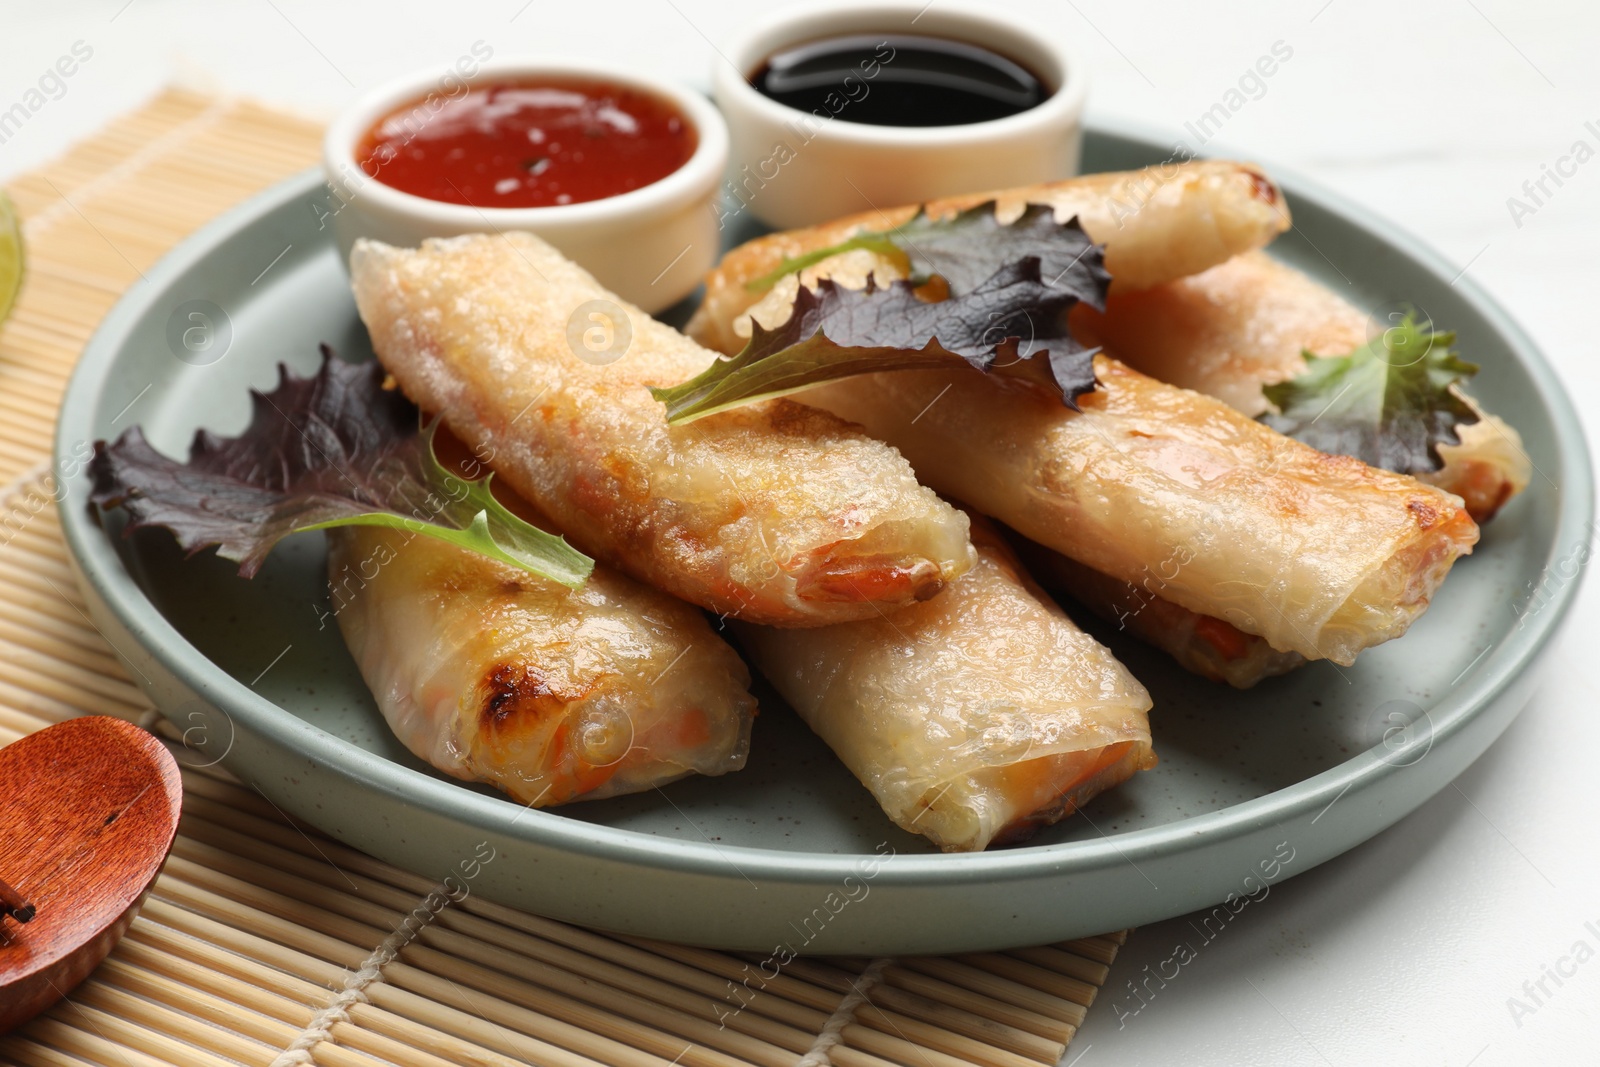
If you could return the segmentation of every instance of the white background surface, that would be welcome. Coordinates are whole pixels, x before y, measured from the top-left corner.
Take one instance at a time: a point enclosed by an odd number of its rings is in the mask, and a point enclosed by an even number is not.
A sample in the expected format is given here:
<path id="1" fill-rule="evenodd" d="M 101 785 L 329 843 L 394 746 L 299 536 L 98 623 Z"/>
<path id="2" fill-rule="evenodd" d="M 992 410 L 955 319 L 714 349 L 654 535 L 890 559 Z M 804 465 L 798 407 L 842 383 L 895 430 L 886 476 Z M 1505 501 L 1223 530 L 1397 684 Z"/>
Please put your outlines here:
<path id="1" fill-rule="evenodd" d="M 1536 1005 L 1522 989 L 1584 942 L 1600 954 L 1600 834 L 1596 834 L 1600 686 L 1591 652 L 1600 633 L 1600 587 L 1589 581 L 1532 705 L 1488 755 L 1418 813 L 1365 846 L 1273 890 L 1248 908 L 1134 1016 L 1119 1013 L 1139 1005 L 1124 985 L 1196 937 L 1184 919 L 1137 930 L 1066 1061 L 1079 1064 L 1463 1065 L 1600 1063 L 1600 957 L 1586 960 Z M 1582 139 L 1600 151 L 1600 6 L 1580 0 L 1307 0 L 1214 4 L 1072 0 L 1007 3 L 1076 42 L 1094 75 L 1090 111 L 1099 118 L 1128 117 L 1181 134 L 1279 39 L 1295 54 L 1207 148 L 1286 164 L 1366 204 L 1442 250 L 1499 297 L 1552 357 L 1585 413 L 1600 408 L 1595 312 L 1600 293 L 1600 157 L 1588 162 L 1518 227 L 1506 201 Z M 500 55 L 536 51 L 604 57 L 704 85 L 716 42 L 757 7 L 718 0 L 449 0 L 443 3 L 314 3 L 309 0 L 107 0 L 95 3 L 7 4 L 0 26 L 0 111 L 9 107 L 79 39 L 94 56 L 0 151 L 0 180 L 43 161 L 176 79 L 325 116 L 370 83 L 426 65 L 445 65 L 481 38 Z M 1515 1020 L 1508 997 L 1535 1009 Z"/>

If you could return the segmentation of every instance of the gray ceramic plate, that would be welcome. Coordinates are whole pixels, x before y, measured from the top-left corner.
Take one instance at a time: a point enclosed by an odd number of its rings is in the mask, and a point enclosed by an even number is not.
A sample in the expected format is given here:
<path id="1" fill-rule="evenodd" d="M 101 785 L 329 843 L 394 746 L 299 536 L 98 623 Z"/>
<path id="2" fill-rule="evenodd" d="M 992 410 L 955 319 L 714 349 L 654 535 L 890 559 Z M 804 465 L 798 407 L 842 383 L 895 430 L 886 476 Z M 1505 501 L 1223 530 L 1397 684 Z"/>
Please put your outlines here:
<path id="1" fill-rule="evenodd" d="M 1430 611 L 1403 640 L 1370 651 L 1350 670 L 1321 663 L 1243 694 L 1201 682 L 1118 634 L 1102 635 L 1152 691 L 1159 765 L 1023 848 L 944 856 L 889 824 L 866 792 L 775 698 L 765 700 L 748 769 L 730 778 L 687 781 L 644 795 L 536 812 L 432 772 L 394 742 L 333 628 L 320 623 L 327 606 L 321 536 L 292 538 L 251 582 L 210 556 L 184 562 L 164 532 L 122 539 L 89 512 L 83 447 L 140 423 L 158 448 L 180 455 L 197 426 L 234 433 L 248 420 L 247 386 L 271 387 L 279 361 L 308 372 L 323 340 L 356 360 L 371 356 L 328 231 L 318 229 L 321 182 L 309 174 L 280 185 L 213 223 L 178 247 L 116 306 L 84 354 L 67 393 L 56 440 L 66 536 L 97 624 L 143 679 L 154 702 L 187 733 L 190 762 L 219 760 L 285 810 L 352 845 L 434 878 L 457 875 L 485 841 L 497 858 L 473 870 L 472 891 L 566 921 L 680 941 L 765 952 L 933 953 L 1035 944 L 1147 923 L 1257 891 L 1264 882 L 1296 875 L 1378 833 L 1444 787 L 1492 743 L 1531 695 L 1539 656 L 1569 605 L 1592 510 L 1590 469 L 1579 425 L 1559 383 L 1529 340 L 1467 277 L 1382 221 L 1297 181 L 1284 182 L 1298 225 L 1272 250 L 1370 307 L 1410 300 L 1459 334 L 1461 350 L 1484 367 L 1473 388 L 1522 432 L 1537 472 L 1530 490 L 1487 527 L 1477 553 L 1457 567 Z M 1085 145 L 1088 170 L 1141 166 L 1166 157 L 1157 142 L 1095 131 Z M 217 331 L 199 354 L 184 345 L 184 330 L 207 328 Z"/>

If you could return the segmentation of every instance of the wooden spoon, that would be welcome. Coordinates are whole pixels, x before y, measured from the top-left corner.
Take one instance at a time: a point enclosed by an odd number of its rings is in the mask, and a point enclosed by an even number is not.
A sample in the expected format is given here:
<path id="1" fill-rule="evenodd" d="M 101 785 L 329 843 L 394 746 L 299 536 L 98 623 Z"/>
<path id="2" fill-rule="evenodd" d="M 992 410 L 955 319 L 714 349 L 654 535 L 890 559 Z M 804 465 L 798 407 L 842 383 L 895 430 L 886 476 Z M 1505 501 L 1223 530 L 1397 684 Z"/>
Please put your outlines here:
<path id="1" fill-rule="evenodd" d="M 55 1003 L 88 976 L 126 931 L 171 848 L 181 812 L 182 788 L 177 763 L 153 735 L 120 719 L 96 716 L 66 720 L 0 749 L 0 878 L 7 884 L 0 892 L 0 1034 L 17 1026 Z"/>

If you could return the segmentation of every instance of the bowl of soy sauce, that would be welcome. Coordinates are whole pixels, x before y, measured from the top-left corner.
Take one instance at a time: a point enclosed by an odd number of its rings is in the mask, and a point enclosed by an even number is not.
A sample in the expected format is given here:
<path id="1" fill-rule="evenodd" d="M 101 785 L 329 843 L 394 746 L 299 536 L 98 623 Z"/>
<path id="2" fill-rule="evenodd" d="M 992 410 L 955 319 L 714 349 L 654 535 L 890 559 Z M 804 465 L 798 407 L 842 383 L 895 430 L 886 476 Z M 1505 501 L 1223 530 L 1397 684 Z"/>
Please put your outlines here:
<path id="1" fill-rule="evenodd" d="M 752 220 L 782 229 L 803 226 L 844 215 L 959 194 L 1068 178 L 1077 172 L 1081 142 L 1081 114 L 1087 83 L 1084 68 L 1060 38 L 1000 12 L 936 8 L 921 0 L 831 1 L 780 9 L 726 43 L 713 71 L 714 96 L 729 125 L 733 148 L 718 221 L 723 228 Z"/>

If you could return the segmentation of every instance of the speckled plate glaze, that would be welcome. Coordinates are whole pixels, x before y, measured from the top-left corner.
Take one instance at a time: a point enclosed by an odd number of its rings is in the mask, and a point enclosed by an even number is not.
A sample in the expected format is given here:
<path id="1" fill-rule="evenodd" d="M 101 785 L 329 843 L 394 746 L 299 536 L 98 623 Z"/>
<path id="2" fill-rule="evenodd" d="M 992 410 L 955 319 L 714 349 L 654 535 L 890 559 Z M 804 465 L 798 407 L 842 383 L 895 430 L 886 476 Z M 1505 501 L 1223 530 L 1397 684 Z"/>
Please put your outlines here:
<path id="1" fill-rule="evenodd" d="M 84 445 L 140 423 L 157 447 L 180 455 L 197 426 L 234 433 L 248 420 L 247 386 L 270 387 L 280 361 L 309 372 L 324 340 L 353 360 L 372 355 L 322 214 L 321 179 L 310 173 L 273 188 L 187 239 L 123 297 L 87 348 L 67 392 L 56 441 L 63 524 L 95 620 L 166 715 L 187 732 L 189 763 L 220 761 L 286 811 L 361 849 L 437 879 L 473 869 L 472 892 L 567 921 L 690 943 L 763 952 L 940 953 L 1042 943 L 1150 922 L 1225 901 L 1309 869 L 1389 827 L 1453 779 L 1495 740 L 1532 694 L 1539 658 L 1572 599 L 1592 513 L 1591 473 L 1580 427 L 1560 384 L 1525 334 L 1458 270 L 1382 220 L 1295 179 L 1283 180 L 1297 226 L 1271 250 L 1371 308 L 1408 300 L 1457 333 L 1463 353 L 1483 366 L 1473 390 L 1521 431 L 1537 471 L 1529 491 L 1496 519 L 1407 638 L 1367 652 L 1352 669 L 1320 663 L 1242 694 L 1195 679 L 1145 647 L 1096 629 L 1152 691 L 1159 765 L 1023 847 L 972 855 L 942 855 L 888 823 L 869 795 L 771 694 L 766 692 L 749 768 L 729 778 L 688 780 L 642 795 L 535 812 L 432 771 L 401 748 L 386 728 L 328 616 L 322 537 L 307 534 L 283 545 L 253 582 L 210 556 L 184 561 L 163 532 L 125 539 L 88 509 Z M 1118 169 L 1162 162 L 1169 154 L 1157 139 L 1099 130 L 1087 135 L 1085 169 Z M 213 344 L 198 355 L 181 344 L 196 311 L 212 320 Z M 484 841 L 496 851 L 492 863 L 470 864 Z"/>

